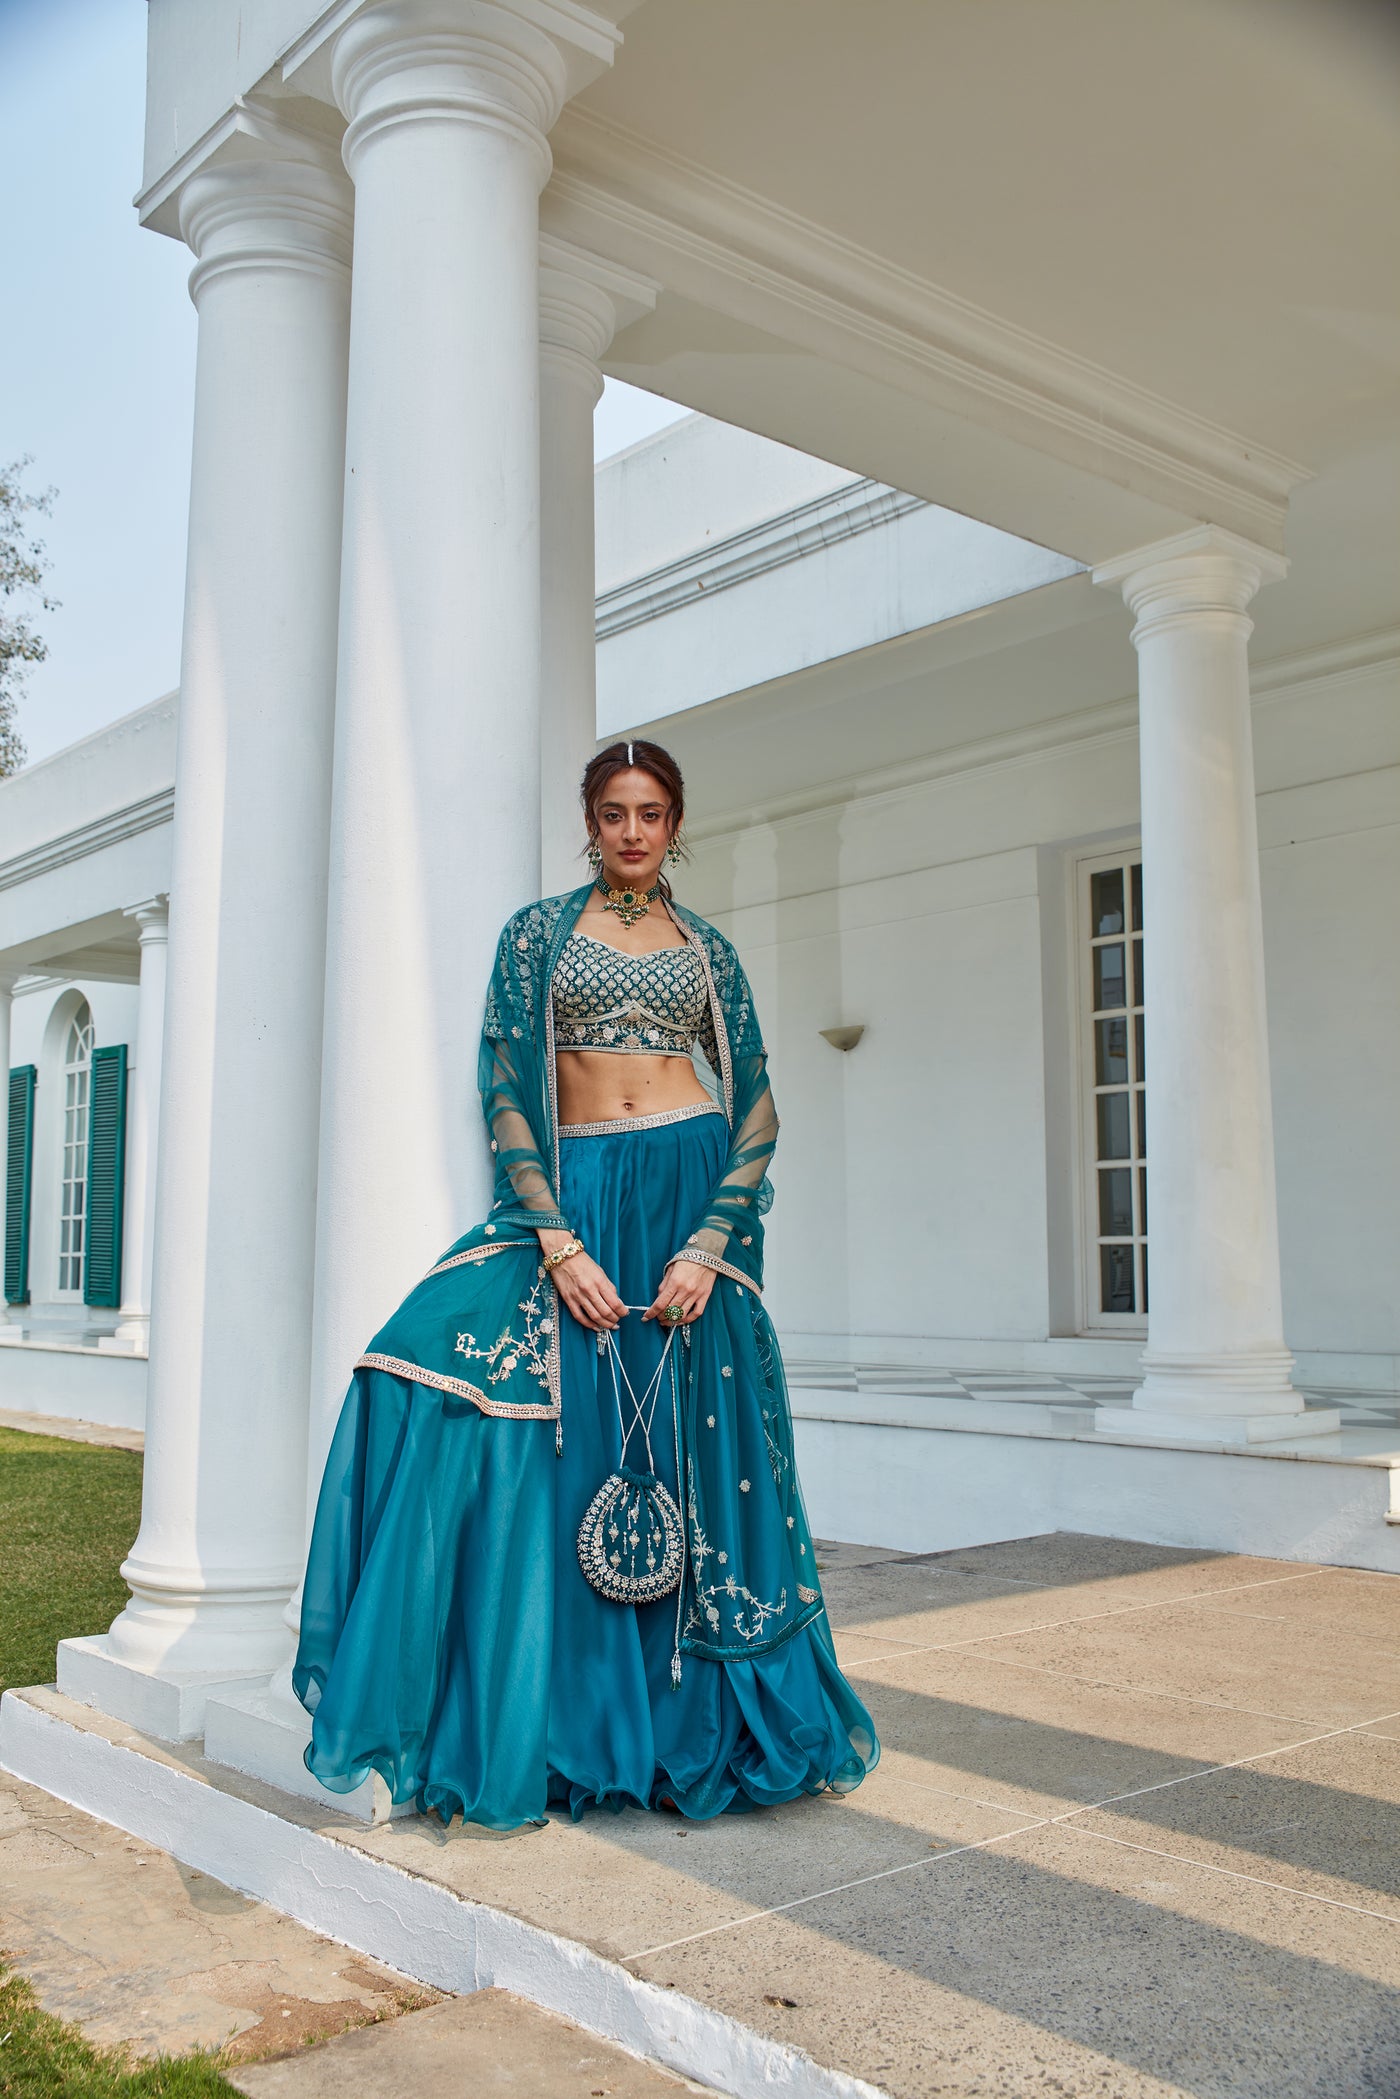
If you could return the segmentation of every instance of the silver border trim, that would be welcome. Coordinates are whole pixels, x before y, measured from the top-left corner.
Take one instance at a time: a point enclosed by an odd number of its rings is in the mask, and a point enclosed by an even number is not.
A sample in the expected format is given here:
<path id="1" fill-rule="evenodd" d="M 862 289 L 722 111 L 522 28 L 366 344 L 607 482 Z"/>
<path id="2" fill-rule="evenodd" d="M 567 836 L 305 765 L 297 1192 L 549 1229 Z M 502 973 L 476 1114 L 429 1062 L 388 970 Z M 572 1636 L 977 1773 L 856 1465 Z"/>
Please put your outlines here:
<path id="1" fill-rule="evenodd" d="M 598 1136 L 629 1133 L 635 1130 L 656 1128 L 688 1120 L 694 1117 L 711 1114 L 724 1115 L 724 1111 L 715 1101 L 693 1102 L 673 1109 L 646 1114 L 582 1123 L 565 1123 L 557 1126 L 559 1138 Z"/>

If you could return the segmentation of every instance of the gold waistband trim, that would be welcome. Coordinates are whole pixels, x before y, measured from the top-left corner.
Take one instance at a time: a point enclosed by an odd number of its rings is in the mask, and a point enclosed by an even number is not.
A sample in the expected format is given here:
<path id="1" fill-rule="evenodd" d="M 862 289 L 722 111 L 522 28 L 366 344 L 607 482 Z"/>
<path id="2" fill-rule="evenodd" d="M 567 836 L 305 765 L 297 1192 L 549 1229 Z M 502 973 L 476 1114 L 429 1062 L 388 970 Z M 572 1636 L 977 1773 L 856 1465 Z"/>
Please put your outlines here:
<path id="1" fill-rule="evenodd" d="M 688 1120 L 696 1116 L 724 1113 L 717 1103 L 708 1101 L 691 1103 L 665 1111 L 598 1121 L 560 1124 L 558 1131 L 560 1138 L 588 1137 L 627 1133 L 637 1130 L 657 1128 Z"/>

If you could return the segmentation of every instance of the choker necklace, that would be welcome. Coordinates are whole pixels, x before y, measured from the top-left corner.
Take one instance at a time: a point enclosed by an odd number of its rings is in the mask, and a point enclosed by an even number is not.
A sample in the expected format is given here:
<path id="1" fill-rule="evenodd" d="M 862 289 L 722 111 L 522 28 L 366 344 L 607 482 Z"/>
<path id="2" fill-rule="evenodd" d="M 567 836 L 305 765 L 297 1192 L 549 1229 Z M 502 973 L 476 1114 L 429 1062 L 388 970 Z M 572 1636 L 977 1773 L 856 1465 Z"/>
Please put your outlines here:
<path id="1" fill-rule="evenodd" d="M 616 914 L 625 927 L 629 928 L 641 917 L 647 914 L 651 905 L 662 892 L 659 881 L 645 892 L 632 888 L 613 888 L 604 873 L 600 872 L 595 884 L 604 901 L 603 908 Z"/>

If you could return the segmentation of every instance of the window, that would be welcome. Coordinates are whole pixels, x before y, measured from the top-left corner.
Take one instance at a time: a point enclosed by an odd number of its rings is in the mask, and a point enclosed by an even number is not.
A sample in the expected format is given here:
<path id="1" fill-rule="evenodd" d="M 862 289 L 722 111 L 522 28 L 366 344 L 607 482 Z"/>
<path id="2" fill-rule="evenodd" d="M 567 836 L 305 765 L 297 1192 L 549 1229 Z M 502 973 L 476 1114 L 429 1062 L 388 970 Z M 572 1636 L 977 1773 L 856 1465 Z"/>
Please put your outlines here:
<path id="1" fill-rule="evenodd" d="M 1144 1045 L 1142 866 L 1139 852 L 1128 851 L 1080 863 L 1080 955 L 1083 983 L 1081 1010 L 1088 1031 L 1080 1056 L 1084 1073 L 1085 1323 L 1090 1328 L 1142 1327 L 1148 1308 L 1147 1229 L 1147 1138 Z"/>
<path id="2" fill-rule="evenodd" d="M 58 1290 L 61 1296 L 82 1293 L 86 1223 L 91 1067 L 94 1030 L 89 1007 L 83 1003 L 71 1023 L 65 1047 L 63 1077 L 64 1124 L 63 1133 Z"/>

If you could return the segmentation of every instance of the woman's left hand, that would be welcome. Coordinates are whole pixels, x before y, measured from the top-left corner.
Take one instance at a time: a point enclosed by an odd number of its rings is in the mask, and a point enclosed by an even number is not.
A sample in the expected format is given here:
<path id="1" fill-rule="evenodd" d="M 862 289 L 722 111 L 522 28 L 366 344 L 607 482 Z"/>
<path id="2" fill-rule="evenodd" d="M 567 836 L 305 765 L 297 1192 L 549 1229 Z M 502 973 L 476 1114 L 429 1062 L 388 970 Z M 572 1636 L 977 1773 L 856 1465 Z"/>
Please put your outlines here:
<path id="1" fill-rule="evenodd" d="M 644 1320 L 658 1319 L 665 1326 L 693 1323 L 703 1313 L 715 1281 L 716 1271 L 706 1265 L 678 1258 L 667 1266 L 657 1297 L 644 1314 Z M 663 1316 L 669 1308 L 680 1304 L 685 1314 L 683 1321 L 670 1321 Z"/>

